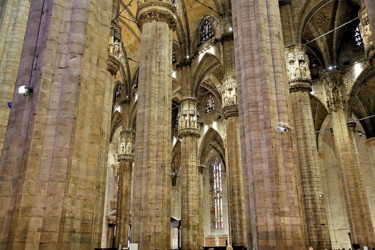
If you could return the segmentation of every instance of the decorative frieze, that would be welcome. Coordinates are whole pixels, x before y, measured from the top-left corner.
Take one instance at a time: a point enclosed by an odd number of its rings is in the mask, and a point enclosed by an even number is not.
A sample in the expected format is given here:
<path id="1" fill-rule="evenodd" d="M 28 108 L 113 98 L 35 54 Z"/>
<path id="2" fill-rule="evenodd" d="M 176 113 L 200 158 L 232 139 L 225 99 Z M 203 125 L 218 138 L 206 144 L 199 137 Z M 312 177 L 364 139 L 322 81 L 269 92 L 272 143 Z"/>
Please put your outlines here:
<path id="1" fill-rule="evenodd" d="M 288 82 L 290 86 L 290 92 L 305 91 L 310 92 L 312 83 L 310 70 L 308 64 L 309 66 L 309 61 L 304 49 L 303 45 L 294 45 L 286 48 L 286 63 L 288 75 Z"/>
<path id="2" fill-rule="evenodd" d="M 169 27 L 173 30 L 175 30 L 177 25 L 176 14 L 177 10 L 173 0 L 144 0 L 139 2 L 137 13 L 137 18 L 139 27 L 142 28 L 143 24 L 149 22 L 156 21 L 160 22 L 160 21 L 168 23 Z"/>
<path id="3" fill-rule="evenodd" d="M 127 160 L 129 161 L 133 160 L 134 154 L 134 148 L 135 136 L 134 131 L 130 130 L 125 130 L 127 131 L 121 131 L 120 135 L 120 139 L 118 151 L 118 161 Z"/>
<path id="4" fill-rule="evenodd" d="M 199 118 L 199 114 L 197 108 L 197 99 L 193 98 L 186 98 L 181 101 L 181 105 L 179 114 L 178 121 L 179 136 L 183 136 L 190 135 L 200 136 L 198 120 Z"/>
<path id="5" fill-rule="evenodd" d="M 238 97 L 237 90 L 237 82 L 235 78 L 231 77 L 224 80 L 222 87 L 222 102 L 223 108 L 222 108 L 224 115 L 226 119 L 233 116 L 238 116 L 238 108 L 237 95 Z"/>

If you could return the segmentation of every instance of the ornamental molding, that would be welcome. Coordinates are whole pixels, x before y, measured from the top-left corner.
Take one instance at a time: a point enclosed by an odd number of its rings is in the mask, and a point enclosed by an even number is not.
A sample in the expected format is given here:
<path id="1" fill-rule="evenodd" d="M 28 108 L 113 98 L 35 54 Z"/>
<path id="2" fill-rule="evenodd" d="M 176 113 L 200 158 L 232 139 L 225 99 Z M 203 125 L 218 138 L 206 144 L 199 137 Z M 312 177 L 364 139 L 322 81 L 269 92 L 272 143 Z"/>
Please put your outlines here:
<path id="1" fill-rule="evenodd" d="M 225 119 L 227 119 L 231 117 L 238 117 L 238 105 L 236 104 L 231 104 L 233 105 L 228 105 L 223 107 L 222 110 L 224 114 Z"/>
<path id="2" fill-rule="evenodd" d="M 125 161 L 130 162 L 132 162 L 134 159 L 134 155 L 130 154 L 118 154 L 117 158 L 119 162 Z"/>
<path id="3" fill-rule="evenodd" d="M 343 82 L 342 73 L 339 71 L 336 71 L 326 74 L 323 79 L 324 85 L 326 92 L 327 107 L 329 112 L 341 110 L 345 110 L 345 109 L 347 105 L 347 101 L 346 88 L 344 83 Z"/>
<path id="4" fill-rule="evenodd" d="M 177 26 L 176 16 L 177 10 L 175 6 L 173 5 L 171 1 L 148 1 L 150 2 L 145 2 L 139 5 L 137 13 L 137 18 L 139 27 L 142 28 L 143 24 L 146 23 L 153 22 L 151 21 L 166 22 L 171 30 L 175 30 Z"/>
<path id="5" fill-rule="evenodd" d="M 311 79 L 298 79 L 289 82 L 290 85 L 289 90 L 290 93 L 299 92 L 311 92 L 312 90 L 312 83 Z"/>
<path id="6" fill-rule="evenodd" d="M 107 64 L 107 69 L 113 76 L 116 75 L 120 67 L 121 63 L 118 58 L 110 54 L 108 55 Z"/>
<path id="7" fill-rule="evenodd" d="M 188 128 L 184 128 L 186 129 L 181 129 L 178 131 L 178 135 L 180 138 L 183 137 L 195 137 L 199 138 L 200 136 L 200 131 L 198 129 Z"/>

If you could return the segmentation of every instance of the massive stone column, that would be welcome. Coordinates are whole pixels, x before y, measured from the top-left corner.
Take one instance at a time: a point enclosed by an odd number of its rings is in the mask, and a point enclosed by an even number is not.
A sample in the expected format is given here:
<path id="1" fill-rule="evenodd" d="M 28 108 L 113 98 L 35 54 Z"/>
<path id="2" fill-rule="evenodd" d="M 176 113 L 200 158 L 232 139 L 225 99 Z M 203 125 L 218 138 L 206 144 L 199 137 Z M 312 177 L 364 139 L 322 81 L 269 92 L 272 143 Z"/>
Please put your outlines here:
<path id="1" fill-rule="evenodd" d="M 26 28 L 30 5 L 30 1 L 19 0 L 15 1 L 1 1 L 0 8 L 0 88 L 0 101 L 1 105 L 0 114 L 0 157 L 2 156 L 3 144 L 9 117 L 10 109 L 6 107 L 7 103 L 12 102 L 16 79 L 20 61 L 21 54 Z"/>
<path id="2" fill-rule="evenodd" d="M 200 249 L 202 246 L 202 237 L 200 234 L 203 226 L 200 220 L 200 214 L 202 209 L 200 199 L 201 199 L 200 184 L 200 176 L 198 170 L 198 159 L 197 155 L 198 147 L 197 143 L 200 133 L 198 123 L 197 99 L 193 98 L 185 98 L 181 100 L 178 125 L 179 129 L 178 133 L 181 140 L 181 166 L 180 171 L 182 172 L 181 177 L 181 205 L 182 209 L 181 214 L 182 242 L 182 249 Z"/>
<path id="3" fill-rule="evenodd" d="M 370 153 L 370 157 L 372 161 L 371 161 L 374 166 L 375 166 L 375 137 L 371 137 L 373 138 L 370 138 L 365 141 L 365 145 L 367 146 Z"/>
<path id="4" fill-rule="evenodd" d="M 119 244 L 123 247 L 127 246 L 128 240 L 128 236 L 130 220 L 131 196 L 132 167 L 134 155 L 134 132 L 131 130 L 127 130 L 120 133 L 120 138 L 118 160 L 120 164 L 118 174 L 119 178 L 118 183 L 118 189 L 117 212 L 117 219 L 116 223 L 117 229 L 117 240 Z"/>
<path id="5" fill-rule="evenodd" d="M 134 242 L 139 244 L 139 249 L 145 250 L 164 249 L 170 248 L 171 184 L 170 180 L 171 166 L 171 131 L 172 83 L 172 32 L 175 26 L 175 8 L 170 1 L 140 1 L 137 16 L 138 22 L 141 28 L 141 37 L 139 71 L 137 114 L 137 120 L 135 152 L 134 200 L 133 209 L 132 238 Z"/>
<path id="6" fill-rule="evenodd" d="M 316 249 L 330 248 L 330 238 L 322 188 L 320 172 L 317 160 L 318 159 L 316 143 L 316 137 L 310 100 L 310 94 L 312 81 L 308 64 L 308 58 L 302 45 L 289 46 L 286 50 L 286 64 L 288 73 L 290 98 L 292 106 L 294 123 L 293 131 L 296 137 L 296 159 L 299 166 L 300 178 L 304 207 L 304 214 L 306 223 L 307 237 L 308 245 Z"/>
<path id="7" fill-rule="evenodd" d="M 363 185 L 360 177 L 358 156 L 354 147 L 353 134 L 348 130 L 348 125 L 352 126 L 352 122 L 348 122 L 349 118 L 346 112 L 347 100 L 348 99 L 342 77 L 340 71 L 335 71 L 327 74 L 324 78 L 328 108 L 331 118 L 334 137 L 334 143 L 340 168 L 341 176 L 341 183 L 345 195 L 346 209 L 350 227 L 351 240 L 352 244 L 359 244 L 362 249 L 365 245 L 370 249 L 375 247 L 375 237 L 369 209 L 369 206 Z"/>
<path id="8" fill-rule="evenodd" d="M 234 46 L 233 37 L 230 33 L 223 37 L 223 49 L 224 81 L 222 87 L 222 108 L 226 121 L 226 129 L 227 133 L 226 138 L 226 163 L 228 186 L 228 198 L 230 230 L 230 243 L 234 246 L 246 246 L 246 237 L 245 216 L 244 199 L 243 178 L 243 174 L 241 156 L 241 151 L 240 134 L 238 118 L 237 87 L 237 82 L 235 78 L 234 51 Z"/>
<path id="9" fill-rule="evenodd" d="M 304 225 L 298 193 L 296 177 L 297 173 L 293 159 L 291 137 L 289 133 L 281 133 L 275 130 L 278 122 L 289 123 L 287 100 L 285 63 L 284 56 L 284 46 L 281 33 L 279 8 L 277 0 L 258 1 L 254 0 L 237 0 L 232 2 L 233 11 L 236 64 L 238 88 L 238 98 L 242 159 L 244 178 L 245 206 L 247 233 L 247 244 L 249 249 L 259 249 L 263 250 L 272 249 L 306 249 L 306 245 L 303 225 Z"/>
<path id="10" fill-rule="evenodd" d="M 14 95 L 8 128 L 5 137 L 3 154 L 0 164 L 0 249 L 92 249 L 100 246 L 104 190 L 105 172 L 107 162 L 113 82 L 112 76 L 106 69 L 108 54 L 108 42 L 112 5 L 111 1 L 93 0 L 84 1 L 76 0 L 31 1 L 30 12 L 16 86 L 26 85 L 33 88 L 33 92 L 30 96 Z"/>

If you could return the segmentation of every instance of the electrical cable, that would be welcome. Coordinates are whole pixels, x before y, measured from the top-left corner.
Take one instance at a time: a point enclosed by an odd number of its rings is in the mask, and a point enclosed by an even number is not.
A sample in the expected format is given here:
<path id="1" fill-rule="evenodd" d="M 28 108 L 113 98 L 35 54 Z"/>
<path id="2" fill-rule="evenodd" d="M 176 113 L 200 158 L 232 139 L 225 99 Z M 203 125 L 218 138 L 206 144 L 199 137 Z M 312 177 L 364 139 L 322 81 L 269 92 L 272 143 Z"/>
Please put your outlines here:
<path id="1" fill-rule="evenodd" d="M 302 45 L 306 45 L 315 41 L 318 39 L 320 39 L 320 38 L 325 36 L 340 28 L 341 28 L 350 23 L 360 18 L 358 17 L 357 17 L 353 19 L 333 29 L 317 37 L 312 40 L 308 41 Z"/>

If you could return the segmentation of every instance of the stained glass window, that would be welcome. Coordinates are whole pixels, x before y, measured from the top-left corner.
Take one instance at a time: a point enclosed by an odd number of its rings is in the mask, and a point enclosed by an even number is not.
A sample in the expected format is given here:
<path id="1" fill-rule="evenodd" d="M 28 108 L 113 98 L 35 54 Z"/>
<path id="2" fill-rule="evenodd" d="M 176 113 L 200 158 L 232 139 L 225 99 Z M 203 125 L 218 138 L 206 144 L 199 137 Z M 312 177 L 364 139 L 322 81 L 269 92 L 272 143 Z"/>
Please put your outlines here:
<path id="1" fill-rule="evenodd" d="M 121 96 L 121 87 L 122 89 L 121 84 L 119 84 L 116 89 L 115 95 L 115 99 L 119 99 Z"/>
<path id="2" fill-rule="evenodd" d="M 206 41 L 212 37 L 213 37 L 213 33 L 212 26 L 211 22 L 207 19 L 206 18 L 203 22 L 201 29 L 201 41 L 202 43 Z"/>
<path id="3" fill-rule="evenodd" d="M 359 24 L 358 24 L 355 29 L 355 42 L 357 46 L 361 46 L 363 42 L 363 41 L 360 30 Z"/>
<path id="4" fill-rule="evenodd" d="M 213 185 L 214 205 L 214 225 L 215 229 L 223 229 L 224 224 L 223 215 L 223 199 L 222 194 L 223 196 L 222 177 L 222 166 L 221 162 L 218 161 L 212 164 L 213 178 Z"/>
<path id="5" fill-rule="evenodd" d="M 215 102 L 213 96 L 211 95 L 210 94 L 207 100 L 206 107 L 206 113 L 210 113 L 210 112 L 214 111 L 215 106 Z"/>
<path id="6" fill-rule="evenodd" d="M 173 46 L 172 51 L 172 62 L 173 64 L 176 63 L 176 52 Z"/>

